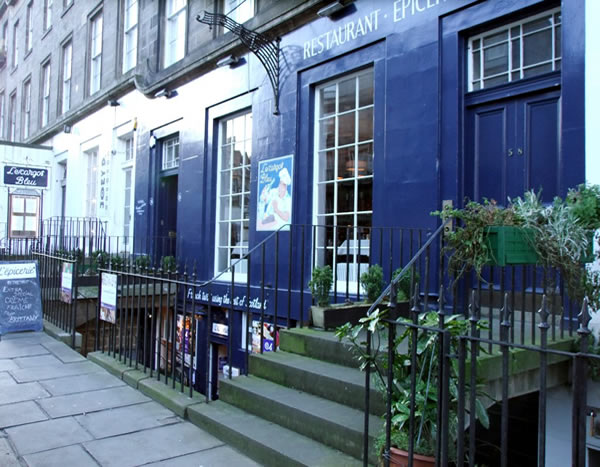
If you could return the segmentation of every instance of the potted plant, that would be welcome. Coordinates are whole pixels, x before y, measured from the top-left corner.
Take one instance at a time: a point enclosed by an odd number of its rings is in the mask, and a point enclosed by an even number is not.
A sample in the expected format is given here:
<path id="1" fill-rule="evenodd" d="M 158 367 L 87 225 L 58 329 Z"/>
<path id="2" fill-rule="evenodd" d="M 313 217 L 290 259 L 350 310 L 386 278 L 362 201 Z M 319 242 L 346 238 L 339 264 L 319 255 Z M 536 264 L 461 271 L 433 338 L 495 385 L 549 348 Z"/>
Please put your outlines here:
<path id="1" fill-rule="evenodd" d="M 434 455 L 436 451 L 438 431 L 437 419 L 438 399 L 439 340 L 434 337 L 436 333 L 426 331 L 422 328 L 418 330 L 415 343 L 413 329 L 406 325 L 395 339 L 394 346 L 396 350 L 393 366 L 393 385 L 391 393 L 391 450 L 390 454 L 393 465 L 395 456 L 399 456 L 398 465 L 408 465 L 410 411 L 411 403 L 411 371 L 415 376 L 415 409 L 413 413 L 414 428 L 413 447 L 414 451 L 413 466 L 435 466 Z M 395 322 L 387 321 L 388 309 L 378 309 L 361 319 L 357 325 L 346 324 L 337 329 L 336 334 L 339 339 L 345 339 L 350 342 L 362 368 L 371 365 L 377 376 L 377 387 L 382 393 L 383 397 L 387 399 L 387 351 L 375 346 L 371 353 L 366 353 L 364 337 L 368 329 L 373 335 L 372 342 L 379 343 L 388 341 L 386 337 L 390 325 L 396 326 L 413 322 L 400 318 Z M 458 428 L 458 371 L 456 365 L 449 365 L 449 446 L 454 445 L 457 438 Z M 460 315 L 446 316 L 444 327 L 450 336 L 449 353 L 454 355 L 458 350 L 458 337 L 468 332 L 469 322 Z M 489 420 L 482 396 L 478 391 L 476 399 L 476 412 L 474 416 L 485 428 L 489 428 Z M 439 326 L 439 316 L 435 311 L 418 315 L 417 324 L 424 327 L 435 328 Z M 385 429 L 377 439 L 376 446 L 382 455 L 385 445 Z M 412 352 L 416 352 L 416 366 L 412 368 Z"/>
<path id="2" fill-rule="evenodd" d="M 373 265 L 360 276 L 360 283 L 367 296 L 367 301 L 357 302 L 347 302 L 336 304 L 330 304 L 330 293 L 333 282 L 333 273 L 330 265 L 319 267 L 314 267 L 312 277 L 308 284 L 314 301 L 317 304 L 310 307 L 310 320 L 314 327 L 325 329 L 334 329 L 343 324 L 348 322 L 356 324 L 360 318 L 364 317 L 369 307 L 369 296 L 372 301 L 378 297 L 383 289 L 383 271 L 379 265 Z"/>

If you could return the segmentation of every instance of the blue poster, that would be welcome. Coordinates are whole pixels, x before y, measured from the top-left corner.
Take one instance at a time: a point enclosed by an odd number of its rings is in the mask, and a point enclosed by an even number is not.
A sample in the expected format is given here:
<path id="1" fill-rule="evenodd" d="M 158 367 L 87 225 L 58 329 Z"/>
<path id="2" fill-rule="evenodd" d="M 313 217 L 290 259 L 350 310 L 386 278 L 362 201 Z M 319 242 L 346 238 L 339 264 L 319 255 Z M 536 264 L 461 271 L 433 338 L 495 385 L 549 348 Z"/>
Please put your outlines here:
<path id="1" fill-rule="evenodd" d="M 261 231 L 275 231 L 292 222 L 293 165 L 293 155 L 288 155 L 259 162 L 258 173 L 258 190 L 259 196 L 257 206 L 257 221 L 256 230 Z"/>

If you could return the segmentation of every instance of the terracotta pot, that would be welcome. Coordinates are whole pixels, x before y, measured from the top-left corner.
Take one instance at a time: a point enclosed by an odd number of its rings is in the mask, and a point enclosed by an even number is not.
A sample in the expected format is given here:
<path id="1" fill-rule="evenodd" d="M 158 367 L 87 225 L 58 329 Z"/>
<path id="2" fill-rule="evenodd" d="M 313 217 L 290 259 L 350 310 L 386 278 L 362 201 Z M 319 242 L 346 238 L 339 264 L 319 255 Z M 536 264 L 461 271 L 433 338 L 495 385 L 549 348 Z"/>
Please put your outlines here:
<path id="1" fill-rule="evenodd" d="M 408 452 L 397 448 L 391 447 L 390 450 L 390 466 L 407 467 L 409 466 L 408 457 Z M 435 458 L 417 454 L 413 454 L 413 467 L 428 467 L 435 466 Z"/>

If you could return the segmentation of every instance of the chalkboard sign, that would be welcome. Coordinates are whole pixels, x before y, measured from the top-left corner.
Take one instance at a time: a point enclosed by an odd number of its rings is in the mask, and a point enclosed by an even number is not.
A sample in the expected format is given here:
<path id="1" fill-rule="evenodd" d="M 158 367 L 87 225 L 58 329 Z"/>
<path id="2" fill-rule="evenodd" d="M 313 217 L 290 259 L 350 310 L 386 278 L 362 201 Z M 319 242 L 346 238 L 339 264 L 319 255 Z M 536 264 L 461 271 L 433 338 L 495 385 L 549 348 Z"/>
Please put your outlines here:
<path id="1" fill-rule="evenodd" d="M 13 261 L 9 262 L 0 262 L 0 335 L 12 332 L 27 331 L 41 331 L 43 327 L 42 307 L 37 262 L 33 261 Z"/>

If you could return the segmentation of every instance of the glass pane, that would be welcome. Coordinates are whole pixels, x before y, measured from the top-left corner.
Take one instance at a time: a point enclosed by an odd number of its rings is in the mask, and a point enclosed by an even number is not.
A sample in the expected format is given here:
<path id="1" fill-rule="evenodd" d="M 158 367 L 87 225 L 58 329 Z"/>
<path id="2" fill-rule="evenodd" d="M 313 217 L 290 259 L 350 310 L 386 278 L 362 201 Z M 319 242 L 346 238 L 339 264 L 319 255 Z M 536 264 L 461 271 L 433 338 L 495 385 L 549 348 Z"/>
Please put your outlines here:
<path id="1" fill-rule="evenodd" d="M 338 213 L 349 212 L 354 212 L 354 182 L 352 179 L 351 181 L 343 182 L 338 183 L 338 188 L 337 211 Z"/>
<path id="2" fill-rule="evenodd" d="M 515 26 L 511 28 L 511 38 L 517 38 L 519 35 L 520 37 L 520 26 Z"/>
<path id="3" fill-rule="evenodd" d="M 233 142 L 233 121 L 228 119 L 225 123 L 224 127 L 225 127 L 224 133 L 223 140 L 225 143 L 229 143 Z"/>
<path id="4" fill-rule="evenodd" d="M 247 222 L 243 222 L 242 225 L 243 225 L 242 236 L 242 245 L 245 247 L 241 250 L 245 253 L 248 251 L 248 247 L 249 229 L 249 223 Z"/>
<path id="5" fill-rule="evenodd" d="M 523 24 L 523 34 L 525 34 L 545 28 L 552 26 L 552 21 L 551 16 L 544 16 L 546 17 L 536 19 L 536 20 L 529 22 Z"/>
<path id="6" fill-rule="evenodd" d="M 226 145 L 222 148 L 221 163 L 221 170 L 225 170 L 231 168 L 231 156 L 232 146 L 228 145 Z"/>
<path id="7" fill-rule="evenodd" d="M 561 68 L 561 61 L 560 59 L 555 62 L 555 70 L 560 70 Z"/>
<path id="8" fill-rule="evenodd" d="M 514 40 L 511 42 L 512 54 L 512 71 L 521 67 L 520 60 L 520 44 L 519 40 Z"/>
<path id="9" fill-rule="evenodd" d="M 485 49 L 484 54 L 484 76 L 488 76 L 501 73 L 507 71 L 508 67 L 508 44 L 503 44 Z"/>
<path id="10" fill-rule="evenodd" d="M 241 223 L 236 222 L 232 222 L 231 225 L 231 246 L 233 246 L 238 245 L 241 240 Z"/>
<path id="11" fill-rule="evenodd" d="M 25 230 L 28 231 L 36 231 L 36 217 L 34 216 L 27 216 L 25 219 Z"/>
<path id="12" fill-rule="evenodd" d="M 325 185 L 325 208 L 324 213 L 328 214 L 334 212 L 334 185 L 333 183 L 329 183 Z"/>
<path id="13" fill-rule="evenodd" d="M 229 203 L 230 199 L 229 196 L 225 196 L 220 198 L 220 220 L 228 220 L 229 218 L 230 211 L 229 207 Z"/>
<path id="14" fill-rule="evenodd" d="M 477 52 L 473 53 L 473 80 L 479 80 L 480 78 L 481 55 L 481 54 L 478 50 Z"/>
<path id="15" fill-rule="evenodd" d="M 25 201 L 25 212 L 29 214 L 36 214 L 37 210 L 37 200 L 33 198 L 26 198 Z"/>
<path id="16" fill-rule="evenodd" d="M 244 161 L 243 163 L 248 166 L 251 162 L 252 152 L 252 141 L 248 139 L 245 143 L 244 148 Z"/>
<path id="17" fill-rule="evenodd" d="M 359 137 L 358 141 L 373 140 L 373 107 L 365 109 L 359 111 Z"/>
<path id="18" fill-rule="evenodd" d="M 505 30 L 486 37 L 484 37 L 483 42 L 484 47 L 487 46 L 499 43 L 500 42 L 507 40 L 508 36 L 508 32 Z"/>
<path id="19" fill-rule="evenodd" d="M 359 226 L 363 226 L 370 227 L 372 224 L 372 215 L 370 214 L 361 214 L 357 216 L 357 221 Z"/>
<path id="20" fill-rule="evenodd" d="M 555 24 L 560 24 L 561 22 L 561 12 L 557 12 L 559 13 L 555 13 L 554 18 L 554 20 Z"/>
<path id="21" fill-rule="evenodd" d="M 338 150 L 338 179 L 350 178 L 354 176 L 354 169 L 355 161 L 354 152 L 354 147 L 347 147 Z"/>
<path id="22" fill-rule="evenodd" d="M 221 173 L 221 177 L 220 192 L 221 195 L 228 194 L 230 193 L 230 175 L 231 175 L 230 171 L 226 171 Z"/>
<path id="23" fill-rule="evenodd" d="M 511 80 L 514 81 L 520 79 L 520 71 L 515 71 L 511 73 Z"/>
<path id="24" fill-rule="evenodd" d="M 12 201 L 12 211 L 15 212 L 23 213 L 24 211 L 24 202 L 25 202 L 24 198 L 20 197 L 13 196 Z"/>
<path id="25" fill-rule="evenodd" d="M 360 145 L 358 151 L 358 176 L 365 176 L 373 174 L 373 144 L 371 143 Z"/>
<path id="26" fill-rule="evenodd" d="M 221 270 L 225 269 L 228 265 L 228 257 L 229 257 L 228 253 L 228 249 L 224 248 L 219 248 L 218 251 L 218 269 Z"/>
<path id="27" fill-rule="evenodd" d="M 338 125 L 338 145 L 340 146 L 356 142 L 355 141 L 355 113 L 351 111 L 351 113 L 339 116 Z"/>
<path id="28" fill-rule="evenodd" d="M 480 46 L 480 39 L 477 39 L 472 42 L 472 46 L 473 50 L 478 50 Z"/>
<path id="29" fill-rule="evenodd" d="M 337 240 L 336 244 L 339 248 L 347 238 L 352 238 L 353 230 L 352 228 L 347 228 L 354 226 L 354 215 L 346 215 L 344 216 L 337 216 L 337 225 L 338 227 L 336 232 Z"/>
<path id="30" fill-rule="evenodd" d="M 561 47 L 562 47 L 561 42 L 561 27 L 557 26 L 555 30 L 555 57 L 560 57 L 562 56 L 562 52 Z"/>
<path id="31" fill-rule="evenodd" d="M 319 156 L 320 163 L 319 164 L 319 173 L 318 180 L 319 182 L 329 180 L 334 180 L 334 175 L 335 153 L 332 149 L 329 151 L 320 153 Z"/>
<path id="32" fill-rule="evenodd" d="M 241 193 L 242 191 L 242 187 L 243 169 L 239 168 L 241 169 L 234 169 L 232 172 L 232 193 Z"/>
<path id="33" fill-rule="evenodd" d="M 524 53 L 523 62 L 524 66 L 528 66 L 550 60 L 552 59 L 552 35 L 551 30 L 546 30 L 524 37 L 523 40 L 523 49 Z"/>
<path id="34" fill-rule="evenodd" d="M 226 222 L 220 222 L 219 225 L 219 236 L 218 241 L 219 246 L 227 246 L 228 244 L 228 223 Z"/>
<path id="35" fill-rule="evenodd" d="M 333 147 L 335 144 L 335 116 L 327 119 L 320 121 L 319 126 L 319 149 L 323 149 Z"/>
<path id="36" fill-rule="evenodd" d="M 250 166 L 246 166 L 243 170 L 244 172 L 243 191 L 243 192 L 247 192 L 246 193 L 250 191 Z"/>
<path id="37" fill-rule="evenodd" d="M 243 219 L 249 219 L 249 211 L 250 197 L 249 195 L 245 195 L 243 198 L 244 205 L 243 210 Z"/>
<path id="38" fill-rule="evenodd" d="M 243 164 L 243 160 L 244 144 L 243 142 L 236 142 L 234 146 L 233 157 L 233 167 L 239 167 Z"/>
<path id="39" fill-rule="evenodd" d="M 11 218 L 11 227 L 12 231 L 19 231 L 23 230 L 23 217 L 21 216 L 12 215 Z"/>
<path id="40" fill-rule="evenodd" d="M 245 118 L 246 117 L 242 116 L 233 119 L 233 130 L 236 140 L 236 141 L 243 140 L 245 135 Z"/>
<path id="41" fill-rule="evenodd" d="M 552 71 L 552 64 L 548 63 L 548 64 L 541 65 L 530 68 L 523 70 L 523 73 L 524 77 L 529 77 Z"/>
<path id="42" fill-rule="evenodd" d="M 334 84 L 333 86 L 329 86 L 320 90 L 320 117 L 322 117 L 333 114 L 335 111 L 335 106 L 336 88 Z"/>
<path id="43" fill-rule="evenodd" d="M 372 211 L 372 192 L 373 178 L 366 178 L 358 180 L 358 211 Z"/>
<path id="44" fill-rule="evenodd" d="M 481 88 L 481 84 L 480 81 L 476 81 L 478 82 L 474 82 L 472 86 L 473 86 L 473 90 L 479 90 Z"/>
<path id="45" fill-rule="evenodd" d="M 340 82 L 338 91 L 339 93 L 339 108 L 338 112 L 343 112 L 354 109 L 356 106 L 356 78 L 352 78 L 345 81 Z"/>
<path id="46" fill-rule="evenodd" d="M 492 78 L 484 80 L 484 87 L 486 88 L 508 82 L 508 73 L 503 75 Z"/>
<path id="47" fill-rule="evenodd" d="M 373 74 L 371 71 L 369 74 L 363 75 L 359 77 L 359 106 L 361 107 L 373 104 Z"/>

